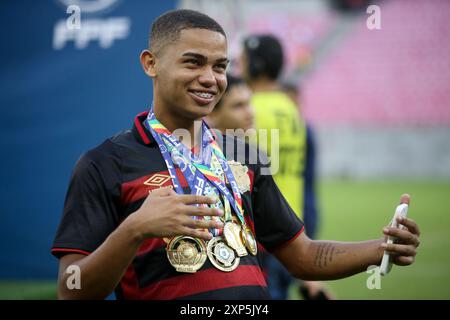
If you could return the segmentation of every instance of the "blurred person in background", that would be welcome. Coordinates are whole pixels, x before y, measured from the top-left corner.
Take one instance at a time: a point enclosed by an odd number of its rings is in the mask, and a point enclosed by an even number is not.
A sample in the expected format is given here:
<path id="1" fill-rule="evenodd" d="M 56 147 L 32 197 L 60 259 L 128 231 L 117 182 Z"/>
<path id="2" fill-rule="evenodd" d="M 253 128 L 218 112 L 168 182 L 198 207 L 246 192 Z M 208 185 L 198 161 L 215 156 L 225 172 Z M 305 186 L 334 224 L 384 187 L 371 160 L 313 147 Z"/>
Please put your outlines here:
<path id="1" fill-rule="evenodd" d="M 236 134 L 240 133 L 239 128 L 243 132 L 253 128 L 254 122 L 254 113 L 253 108 L 251 105 L 252 92 L 243 79 L 227 74 L 227 89 L 222 97 L 209 115 L 205 119 L 210 126 L 212 128 L 220 130 L 224 135 L 227 129 L 237 130 Z"/>
<path id="2" fill-rule="evenodd" d="M 304 210 L 304 184 L 305 162 L 306 126 L 298 111 L 296 103 L 283 90 L 278 81 L 284 62 L 282 46 L 278 39 L 271 35 L 251 35 L 244 40 L 240 63 L 242 75 L 253 92 L 252 104 L 255 109 L 255 128 L 268 130 L 267 139 L 267 145 L 271 146 L 271 137 L 270 130 L 279 130 L 279 164 L 278 171 L 273 173 L 274 180 L 282 193 L 296 214 L 301 218 L 301 212 L 304 212 L 305 228 L 308 236 L 315 232 L 317 215 L 315 209 Z M 266 270 L 269 290 L 273 298 L 283 300 L 288 298 L 288 290 L 294 279 L 286 269 L 279 262 L 276 258 L 269 254 L 263 254 L 263 263 Z M 328 298 L 322 286 L 312 282 L 307 282 L 301 285 L 301 291 L 305 298 Z M 269 148 L 265 152 L 271 157 Z"/>
<path id="3" fill-rule="evenodd" d="M 306 233 L 311 239 L 315 239 L 317 234 L 317 229 L 319 218 L 319 214 L 317 206 L 316 189 L 316 141 L 313 128 L 305 119 L 304 121 L 306 128 L 305 160 L 303 174 L 304 187 L 303 194 L 303 217 L 306 227 Z M 334 298 L 325 288 L 321 282 L 313 281 L 300 281 L 299 291 L 305 300 L 320 299 L 332 299 Z M 300 115 L 302 115 L 301 93 L 297 84 L 293 81 L 286 80 L 281 82 L 281 88 L 298 107 Z"/>

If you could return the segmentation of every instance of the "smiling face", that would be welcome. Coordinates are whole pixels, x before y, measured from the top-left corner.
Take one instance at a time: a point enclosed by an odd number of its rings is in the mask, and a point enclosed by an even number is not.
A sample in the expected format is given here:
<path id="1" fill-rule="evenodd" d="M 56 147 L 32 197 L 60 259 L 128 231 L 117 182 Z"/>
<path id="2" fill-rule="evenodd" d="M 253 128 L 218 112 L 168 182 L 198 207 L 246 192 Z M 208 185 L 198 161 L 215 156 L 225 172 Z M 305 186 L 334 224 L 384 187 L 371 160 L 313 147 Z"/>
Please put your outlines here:
<path id="1" fill-rule="evenodd" d="M 147 51 L 148 60 L 146 73 L 154 79 L 154 103 L 155 107 L 162 109 L 176 116 L 191 120 L 197 120 L 209 114 L 220 99 L 227 86 L 226 69 L 228 64 L 226 39 L 221 33 L 204 29 L 187 29 L 180 31 L 179 38 L 168 44 L 156 55 Z M 146 64 L 144 60 L 144 70 Z"/>

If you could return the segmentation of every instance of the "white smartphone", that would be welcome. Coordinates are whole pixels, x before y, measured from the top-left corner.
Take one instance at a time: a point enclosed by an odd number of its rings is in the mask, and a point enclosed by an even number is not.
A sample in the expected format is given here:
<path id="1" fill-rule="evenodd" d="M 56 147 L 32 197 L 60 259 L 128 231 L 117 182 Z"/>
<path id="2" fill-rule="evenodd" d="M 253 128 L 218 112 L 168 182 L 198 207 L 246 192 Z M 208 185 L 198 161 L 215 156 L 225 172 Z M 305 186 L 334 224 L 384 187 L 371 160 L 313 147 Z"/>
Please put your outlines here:
<path id="1" fill-rule="evenodd" d="M 397 207 L 392 221 L 390 227 L 404 229 L 403 225 L 398 225 L 397 218 L 397 217 L 402 216 L 406 218 L 407 216 L 408 208 L 408 204 L 401 204 L 397 206 Z M 385 275 L 387 275 L 390 271 L 392 267 L 392 258 L 390 254 L 385 251 L 383 255 L 382 261 L 380 267 L 380 274 L 384 276 Z M 393 241 L 394 243 L 395 237 L 388 236 L 387 243 L 392 245 Z"/>

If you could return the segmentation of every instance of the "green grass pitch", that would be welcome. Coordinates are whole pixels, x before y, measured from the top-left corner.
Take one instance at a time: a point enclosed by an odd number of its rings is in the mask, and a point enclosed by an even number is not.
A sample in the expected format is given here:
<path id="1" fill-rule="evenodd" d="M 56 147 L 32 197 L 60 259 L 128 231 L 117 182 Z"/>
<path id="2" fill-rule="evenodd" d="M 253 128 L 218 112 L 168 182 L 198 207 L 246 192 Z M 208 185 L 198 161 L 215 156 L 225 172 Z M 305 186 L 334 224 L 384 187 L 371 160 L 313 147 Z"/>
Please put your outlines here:
<path id="1" fill-rule="evenodd" d="M 393 215 L 402 193 L 408 193 L 412 196 L 408 216 L 413 219 L 419 224 L 421 231 L 421 243 L 415 264 L 408 267 L 399 267 L 395 266 L 387 276 L 381 278 L 381 289 L 368 290 L 366 283 L 369 273 L 362 273 L 352 277 L 340 280 L 325 282 L 338 299 L 450 299 L 450 182 L 386 181 L 328 181 L 320 184 L 319 193 L 322 213 L 319 234 L 319 239 L 330 239 L 344 241 L 359 241 L 367 239 L 382 237 L 382 227 L 388 224 Z"/>

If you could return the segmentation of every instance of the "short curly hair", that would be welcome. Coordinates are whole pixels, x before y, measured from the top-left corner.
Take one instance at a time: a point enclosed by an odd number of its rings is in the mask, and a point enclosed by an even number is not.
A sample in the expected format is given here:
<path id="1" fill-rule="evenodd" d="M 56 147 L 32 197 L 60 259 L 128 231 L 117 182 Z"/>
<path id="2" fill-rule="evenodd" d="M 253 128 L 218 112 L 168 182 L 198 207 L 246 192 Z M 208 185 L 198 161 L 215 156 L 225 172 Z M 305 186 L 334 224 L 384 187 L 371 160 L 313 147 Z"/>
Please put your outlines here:
<path id="1" fill-rule="evenodd" d="M 207 15 L 194 10 L 180 9 L 166 12 L 157 18 L 152 25 L 148 45 L 149 49 L 156 54 L 160 52 L 167 44 L 178 40 L 181 31 L 187 29 L 194 29 L 196 28 L 209 30 L 220 33 L 226 38 L 226 34 L 220 24 Z"/>

